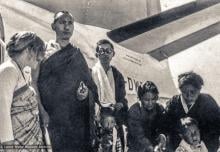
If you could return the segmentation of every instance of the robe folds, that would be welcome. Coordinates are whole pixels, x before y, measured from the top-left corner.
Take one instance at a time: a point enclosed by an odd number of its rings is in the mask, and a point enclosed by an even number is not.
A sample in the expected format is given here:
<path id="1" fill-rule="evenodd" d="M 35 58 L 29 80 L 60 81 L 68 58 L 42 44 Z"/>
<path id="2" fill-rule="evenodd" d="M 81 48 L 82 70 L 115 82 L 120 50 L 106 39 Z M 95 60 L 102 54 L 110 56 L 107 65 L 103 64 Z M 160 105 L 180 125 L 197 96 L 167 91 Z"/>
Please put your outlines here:
<path id="1" fill-rule="evenodd" d="M 51 140 L 53 151 L 57 152 L 62 151 L 71 151 L 84 152 L 90 151 L 90 146 L 91 134 L 90 129 L 92 116 L 91 111 L 94 101 L 98 101 L 97 89 L 95 84 L 92 79 L 90 71 L 86 62 L 82 54 L 79 49 L 70 44 L 69 43 L 66 47 L 58 51 L 52 55 L 46 60 L 41 64 L 40 72 L 38 82 L 38 86 L 41 98 L 41 101 L 50 118 L 48 129 Z M 89 97 L 82 101 L 77 100 L 77 90 L 81 81 L 83 81 L 89 89 Z"/>

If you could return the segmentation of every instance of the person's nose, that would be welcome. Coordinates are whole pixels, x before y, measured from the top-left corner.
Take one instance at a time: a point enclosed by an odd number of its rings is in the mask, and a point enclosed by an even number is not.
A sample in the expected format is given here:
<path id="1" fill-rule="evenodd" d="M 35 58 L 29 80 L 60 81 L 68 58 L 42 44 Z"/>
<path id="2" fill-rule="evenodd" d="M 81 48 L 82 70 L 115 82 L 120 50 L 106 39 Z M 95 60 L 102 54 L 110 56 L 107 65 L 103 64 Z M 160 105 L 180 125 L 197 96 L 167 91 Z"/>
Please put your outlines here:
<path id="1" fill-rule="evenodd" d="M 194 133 L 193 135 L 193 140 L 196 140 L 197 138 L 197 137 Z"/>
<path id="2" fill-rule="evenodd" d="M 192 136 L 193 140 L 198 140 L 198 136 L 196 132 L 195 132 L 192 134 L 193 138 Z"/>
<path id="3" fill-rule="evenodd" d="M 70 28 L 69 25 L 65 25 L 64 28 L 65 31 L 69 31 Z"/>
<path id="4" fill-rule="evenodd" d="M 148 103 L 150 106 L 154 103 L 153 102 L 152 100 L 149 100 Z"/>
<path id="5" fill-rule="evenodd" d="M 64 30 L 69 31 L 70 30 L 70 26 L 72 26 L 67 23 L 65 23 L 64 26 Z"/>
<path id="6" fill-rule="evenodd" d="M 189 90 L 186 94 L 187 98 L 192 98 L 193 96 L 193 95 Z"/>

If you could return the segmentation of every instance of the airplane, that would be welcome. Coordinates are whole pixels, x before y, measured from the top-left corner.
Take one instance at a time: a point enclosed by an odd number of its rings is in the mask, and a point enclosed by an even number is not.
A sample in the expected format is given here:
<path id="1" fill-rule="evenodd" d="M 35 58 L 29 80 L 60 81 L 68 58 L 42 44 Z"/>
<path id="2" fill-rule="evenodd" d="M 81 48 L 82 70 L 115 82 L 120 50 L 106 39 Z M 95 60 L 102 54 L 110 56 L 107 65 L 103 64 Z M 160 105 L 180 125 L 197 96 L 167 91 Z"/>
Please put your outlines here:
<path id="1" fill-rule="evenodd" d="M 122 73 L 125 79 L 127 96 L 130 106 L 137 100 L 136 92 L 137 86 L 147 80 L 155 82 L 159 89 L 161 100 L 166 100 L 178 93 L 178 89 L 177 78 L 180 73 L 192 70 L 202 75 L 205 81 L 205 84 L 202 91 L 210 93 L 220 104 L 220 96 L 218 92 L 220 88 L 220 81 L 219 79 L 220 73 L 217 69 L 220 64 L 219 40 L 220 24 L 220 0 L 209 1 L 205 0 L 190 0 L 186 3 L 177 7 L 166 10 L 161 10 L 161 1 L 157 0 L 140 0 L 136 2 L 125 0 L 118 1 L 114 0 L 99 1 L 93 0 L 74 1 L 68 0 L 61 1 L 47 0 L 40 0 L 36 1 L 32 0 L 14 0 L 8 1 L 0 0 L 0 11 L 3 21 L 0 20 L 1 39 L 7 41 L 16 31 L 34 31 L 46 41 L 54 39 L 55 35 L 50 26 L 55 11 L 66 10 L 71 11 L 75 19 L 75 29 L 71 42 L 80 47 L 90 67 L 94 65 L 97 60 L 95 56 L 95 50 L 96 42 L 102 38 L 111 40 L 114 45 L 116 54 L 112 62 Z"/>

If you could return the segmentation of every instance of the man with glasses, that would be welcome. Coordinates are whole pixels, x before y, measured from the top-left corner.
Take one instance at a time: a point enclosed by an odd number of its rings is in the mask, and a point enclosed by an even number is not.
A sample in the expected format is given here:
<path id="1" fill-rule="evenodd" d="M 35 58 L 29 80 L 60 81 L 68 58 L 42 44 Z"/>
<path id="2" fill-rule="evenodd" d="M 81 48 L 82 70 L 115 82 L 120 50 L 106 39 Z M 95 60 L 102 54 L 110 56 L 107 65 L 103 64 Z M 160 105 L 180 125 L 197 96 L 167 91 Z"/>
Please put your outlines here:
<path id="1" fill-rule="evenodd" d="M 118 127 L 118 133 L 120 134 L 120 138 L 122 143 L 122 149 L 124 149 L 124 137 L 122 124 L 126 124 L 126 119 L 128 107 L 126 98 L 125 97 L 126 94 L 125 89 L 125 82 L 123 77 L 121 73 L 113 66 L 110 63 L 115 54 L 114 47 L 110 41 L 103 39 L 104 40 L 100 40 L 97 44 L 96 51 L 96 56 L 98 59 L 98 61 L 92 69 L 92 75 L 98 89 L 99 100 L 101 104 L 101 107 L 97 108 L 97 113 L 99 113 L 100 108 L 111 108 L 114 110 L 114 114 L 116 119 L 116 123 Z"/>

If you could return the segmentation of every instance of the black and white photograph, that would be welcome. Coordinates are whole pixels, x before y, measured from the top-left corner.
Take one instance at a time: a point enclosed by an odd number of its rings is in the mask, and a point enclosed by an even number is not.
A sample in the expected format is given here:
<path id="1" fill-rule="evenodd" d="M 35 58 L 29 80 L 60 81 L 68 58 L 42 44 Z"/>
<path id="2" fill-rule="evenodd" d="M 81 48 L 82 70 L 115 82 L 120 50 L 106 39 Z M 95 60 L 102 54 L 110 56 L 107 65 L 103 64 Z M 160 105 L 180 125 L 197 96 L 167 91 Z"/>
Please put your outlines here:
<path id="1" fill-rule="evenodd" d="M 220 152 L 220 14 L 220 0 L 0 0 L 0 152 Z"/>

